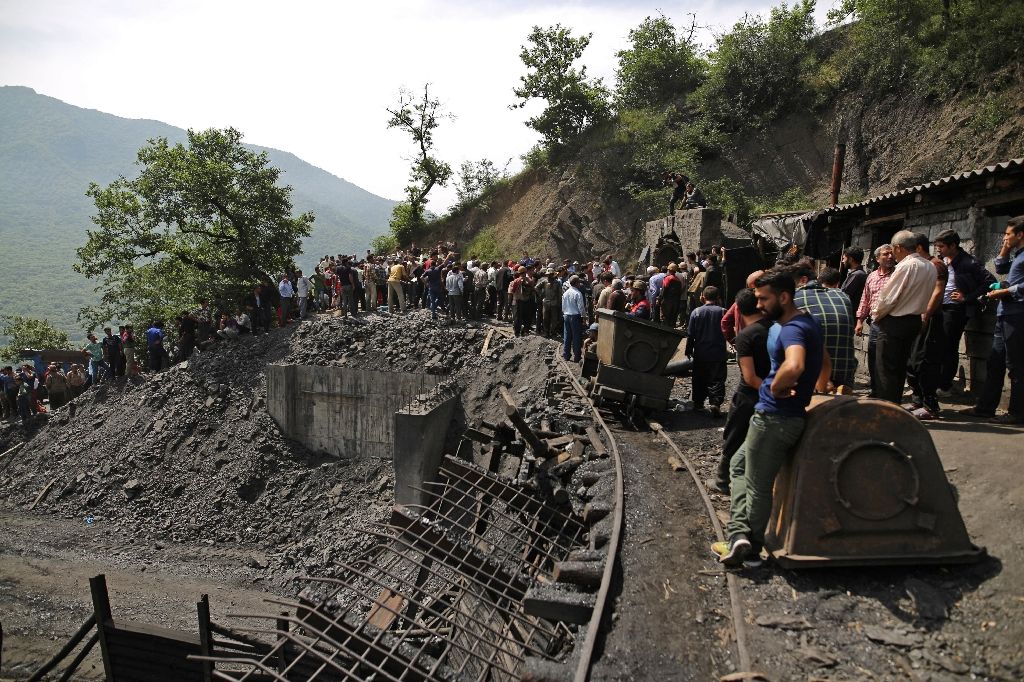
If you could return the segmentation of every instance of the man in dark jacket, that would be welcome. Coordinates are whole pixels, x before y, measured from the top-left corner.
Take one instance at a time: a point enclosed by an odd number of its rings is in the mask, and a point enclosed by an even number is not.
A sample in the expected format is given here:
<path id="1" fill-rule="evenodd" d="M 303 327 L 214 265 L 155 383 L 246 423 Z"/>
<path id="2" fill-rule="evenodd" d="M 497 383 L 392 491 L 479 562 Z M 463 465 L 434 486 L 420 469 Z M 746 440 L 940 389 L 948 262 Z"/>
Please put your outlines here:
<path id="1" fill-rule="evenodd" d="M 979 314 L 979 298 L 986 294 L 990 285 L 996 281 L 994 276 L 984 268 L 983 264 L 960 247 L 960 238 L 956 230 L 946 229 L 934 238 L 936 250 L 947 266 L 948 276 L 942 302 L 942 330 L 943 344 L 941 366 L 939 374 L 937 396 L 949 398 L 954 378 L 960 365 L 959 346 L 967 321 Z"/>
<path id="2" fill-rule="evenodd" d="M 842 257 L 842 264 L 847 270 L 847 274 L 840 288 L 850 298 L 854 312 L 858 309 L 867 277 L 863 265 L 864 250 L 854 245 L 844 250 Z"/>

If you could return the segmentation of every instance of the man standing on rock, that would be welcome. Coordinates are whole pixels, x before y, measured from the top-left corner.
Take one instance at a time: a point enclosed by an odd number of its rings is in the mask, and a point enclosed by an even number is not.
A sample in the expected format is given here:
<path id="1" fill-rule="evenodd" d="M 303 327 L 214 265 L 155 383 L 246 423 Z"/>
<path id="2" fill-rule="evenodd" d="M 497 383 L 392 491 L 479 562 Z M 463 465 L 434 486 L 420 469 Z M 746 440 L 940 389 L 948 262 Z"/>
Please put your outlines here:
<path id="1" fill-rule="evenodd" d="M 283 328 L 287 323 L 290 312 L 291 304 L 294 293 L 292 285 L 286 274 L 282 273 L 279 280 L 278 289 L 280 298 L 278 315 L 279 317 L 279 326 Z"/>
<path id="2" fill-rule="evenodd" d="M 399 313 L 404 314 L 405 310 L 405 298 L 403 284 L 408 277 L 405 266 L 400 262 L 392 260 L 387 281 L 388 287 L 388 311 L 392 314 Z"/>
<path id="3" fill-rule="evenodd" d="M 769 331 L 767 346 L 771 367 L 758 392 L 758 398 L 745 440 L 730 461 L 730 518 L 726 529 L 727 541 L 713 543 L 712 550 L 722 563 L 729 566 L 757 565 L 772 505 L 772 490 L 776 475 L 802 434 L 805 426 L 805 411 L 815 387 L 828 377 L 829 369 L 821 327 L 813 317 L 799 310 L 794 303 L 795 283 L 791 274 L 785 269 L 773 268 L 756 280 L 755 289 L 759 309 L 775 323 Z"/>
<path id="4" fill-rule="evenodd" d="M 872 311 L 872 316 L 879 329 L 879 334 L 876 349 L 876 365 L 879 371 L 877 382 L 877 398 L 897 404 L 901 404 L 908 363 L 915 340 L 921 330 L 922 316 L 926 311 L 937 279 L 936 269 L 928 260 L 916 253 L 917 238 L 913 232 L 904 229 L 892 237 L 892 252 L 897 264 L 892 276 L 881 291 Z"/>
<path id="5" fill-rule="evenodd" d="M 516 277 L 510 285 L 509 290 L 515 309 L 515 317 L 513 327 L 516 337 L 531 333 L 533 322 L 536 316 L 535 285 L 535 280 L 525 266 L 519 266 Z"/>
<path id="6" fill-rule="evenodd" d="M 586 309 L 586 303 L 583 295 L 579 288 L 581 281 L 578 275 L 571 275 L 568 280 L 569 286 L 561 296 L 561 303 L 560 308 L 563 320 L 563 343 L 562 358 L 570 361 L 570 352 L 572 362 L 580 362 L 582 357 L 582 348 L 583 316 Z"/>
<path id="7" fill-rule="evenodd" d="M 302 270 L 300 269 L 296 271 L 296 283 L 295 288 L 298 305 L 299 316 L 300 320 L 305 319 L 307 310 L 308 300 L 311 284 L 309 278 L 303 275 Z"/>
<path id="8" fill-rule="evenodd" d="M 447 316 L 449 320 L 465 319 L 463 307 L 465 279 L 460 269 L 460 265 L 455 263 L 445 279 L 448 302 Z"/>

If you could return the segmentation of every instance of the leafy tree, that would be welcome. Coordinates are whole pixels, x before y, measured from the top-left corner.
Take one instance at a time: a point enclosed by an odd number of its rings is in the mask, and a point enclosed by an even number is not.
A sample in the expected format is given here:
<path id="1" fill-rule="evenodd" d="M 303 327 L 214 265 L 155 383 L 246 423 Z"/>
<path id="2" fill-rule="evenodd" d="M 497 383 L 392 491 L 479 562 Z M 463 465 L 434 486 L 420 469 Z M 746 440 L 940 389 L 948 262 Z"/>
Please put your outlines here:
<path id="1" fill-rule="evenodd" d="M 461 165 L 458 178 L 455 183 L 457 198 L 459 207 L 467 206 L 482 196 L 484 192 L 492 187 L 500 181 L 508 178 L 507 165 L 500 169 L 490 160 L 485 158 L 475 162 L 471 161 L 466 161 Z"/>
<path id="2" fill-rule="evenodd" d="M 980 0 L 844 0 L 828 14 L 833 26 L 852 19 L 847 47 L 836 55 L 836 60 L 846 85 L 868 87 L 875 90 L 890 90 L 908 82 L 926 94 L 946 94 L 963 86 L 974 87 L 1005 66 L 1020 64 L 1020 44 L 1024 38 L 1024 2 L 1013 0 L 1006 2 L 987 2 Z"/>
<path id="3" fill-rule="evenodd" d="M 540 133 L 549 149 L 564 146 L 572 142 L 584 131 L 596 123 L 607 119 L 609 115 L 609 93 L 599 79 L 587 79 L 585 65 L 577 69 L 574 65 L 589 44 L 592 34 L 573 38 L 570 29 L 557 25 L 545 29 L 535 26 L 528 37 L 529 46 L 523 46 L 520 57 L 529 72 L 520 78 L 521 85 L 512 91 L 521 100 L 510 107 L 523 108 L 532 99 L 546 100 L 546 108 L 538 115 L 528 119 L 527 125 Z"/>
<path id="4" fill-rule="evenodd" d="M 785 4 L 772 8 L 767 21 L 759 16 L 746 16 L 727 33 L 719 37 L 711 54 L 708 76 L 695 93 L 696 102 L 705 114 L 725 129 L 734 131 L 762 127 L 773 121 L 795 102 L 799 102 L 807 91 L 803 79 L 817 64 L 809 42 L 814 32 L 814 0 L 797 0 L 791 9 Z"/>
<path id="5" fill-rule="evenodd" d="M 629 31 L 630 48 L 617 52 L 618 66 L 616 74 L 617 82 L 615 97 L 619 109 L 633 109 L 662 105 L 685 96 L 699 84 L 707 67 L 693 41 L 693 34 L 697 24 L 692 23 L 685 36 L 677 32 L 670 20 L 663 16 L 648 17 L 637 27 Z"/>
<path id="6" fill-rule="evenodd" d="M 370 243 L 371 248 L 374 254 L 381 255 L 395 253 L 399 247 L 397 240 L 393 235 L 381 235 L 372 239 Z"/>
<path id="7" fill-rule="evenodd" d="M 47 349 L 66 350 L 72 347 L 67 333 L 56 329 L 45 319 L 39 319 L 17 315 L 3 317 L 3 322 L 0 328 L 0 336 L 8 338 L 8 344 L 0 349 L 0 360 L 7 362 L 13 362 L 18 359 L 20 351 L 24 349 Z"/>
<path id="8" fill-rule="evenodd" d="M 451 118 L 450 114 L 443 113 L 439 99 L 430 97 L 429 84 L 425 84 L 422 98 L 414 97 L 410 91 L 400 90 L 397 107 L 388 110 L 391 116 L 386 127 L 400 129 L 409 134 L 417 149 L 410 173 L 410 183 L 406 188 L 407 200 L 395 206 L 390 224 L 393 235 L 401 246 L 407 246 L 426 222 L 426 208 L 428 194 L 436 186 L 445 186 L 452 175 L 452 167 L 435 156 L 433 135 L 443 118 Z"/>
<path id="9" fill-rule="evenodd" d="M 102 304 L 82 310 L 82 315 L 94 324 L 109 319 L 144 319 L 153 313 L 179 310 L 199 298 L 239 294 L 255 281 L 273 284 L 276 273 L 290 267 L 315 219 L 311 212 L 292 217 L 291 187 L 277 185 L 281 171 L 269 165 L 265 153 L 257 154 L 241 145 L 242 133 L 230 128 L 222 130 L 188 131 L 188 143 L 171 146 L 165 138 L 154 138 L 138 152 L 139 176 L 131 180 L 122 176 L 104 188 L 93 182 L 86 194 L 94 200 L 97 213 L 92 219 L 98 229 L 88 231 L 87 243 L 79 249 L 76 270 L 91 278 L 102 278 Z"/>

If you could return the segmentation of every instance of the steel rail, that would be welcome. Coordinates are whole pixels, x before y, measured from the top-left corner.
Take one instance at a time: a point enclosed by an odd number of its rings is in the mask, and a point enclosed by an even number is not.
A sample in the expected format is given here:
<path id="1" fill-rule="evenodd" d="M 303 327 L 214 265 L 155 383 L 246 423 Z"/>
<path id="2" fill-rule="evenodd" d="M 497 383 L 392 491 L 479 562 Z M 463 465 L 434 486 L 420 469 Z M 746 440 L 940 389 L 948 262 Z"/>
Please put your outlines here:
<path id="1" fill-rule="evenodd" d="M 738 579 L 734 572 L 726 571 L 726 577 L 731 606 L 731 613 L 736 641 L 738 664 L 738 671 L 751 671 L 751 662 L 746 642 L 746 632 L 742 601 Z M 725 541 L 723 528 L 718 518 L 712 502 L 691 461 L 675 443 L 658 422 L 648 422 L 649 426 L 666 441 L 687 469 L 704 503 L 716 535 L 719 541 Z"/>
<path id="2" fill-rule="evenodd" d="M 608 544 L 604 569 L 593 612 L 580 648 L 580 653 L 574 676 L 574 682 L 586 682 L 589 678 L 594 652 L 602 618 L 608 606 L 608 596 L 610 591 L 618 549 L 621 541 L 624 513 L 624 489 L 622 465 L 617 443 L 611 431 L 584 389 L 577 380 L 575 375 L 564 359 L 558 358 L 564 372 L 576 390 L 590 405 L 593 417 L 600 426 L 608 440 L 610 452 L 615 470 L 615 482 L 613 496 L 612 530 Z"/>

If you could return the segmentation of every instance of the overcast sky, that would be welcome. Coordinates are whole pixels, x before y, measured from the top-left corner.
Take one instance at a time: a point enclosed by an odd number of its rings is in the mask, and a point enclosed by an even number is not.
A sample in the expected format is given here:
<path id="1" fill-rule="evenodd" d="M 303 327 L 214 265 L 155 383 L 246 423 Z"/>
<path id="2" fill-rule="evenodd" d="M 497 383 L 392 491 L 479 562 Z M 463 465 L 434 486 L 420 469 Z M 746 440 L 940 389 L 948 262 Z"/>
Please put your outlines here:
<path id="1" fill-rule="evenodd" d="M 463 161 L 487 158 L 516 171 L 520 158 L 538 139 L 523 123 L 532 109 L 509 111 L 513 89 L 524 70 L 518 54 L 532 26 L 561 23 L 577 33 L 594 33 L 583 59 L 590 73 L 614 85 L 615 52 L 626 47 L 628 31 L 650 15 L 663 13 L 678 25 L 689 22 L 686 12 L 695 12 L 705 45 L 747 13 L 763 13 L 775 3 L 766 0 L 696 1 L 671 5 L 623 0 L 555 1 L 439 0 L 347 1 L 183 0 L 172 2 L 125 0 L 0 0 L 0 84 L 27 86 L 72 104 L 130 118 L 156 119 L 182 128 L 237 127 L 250 143 L 283 149 L 381 196 L 400 200 L 407 180 L 412 144 L 400 131 L 386 129 L 387 113 L 401 87 L 419 91 L 426 82 L 455 119 L 444 123 L 436 137 L 436 152 L 456 169 Z M 455 199 L 452 187 L 436 192 L 430 208 L 440 213 Z M 820 24 L 835 0 L 819 0 L 817 12 Z"/>

